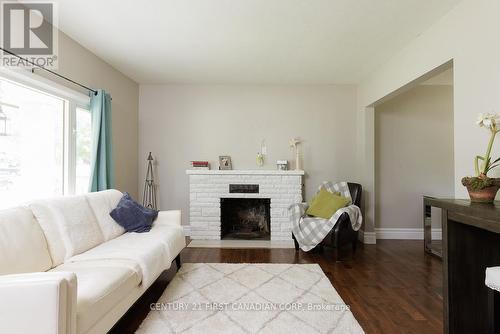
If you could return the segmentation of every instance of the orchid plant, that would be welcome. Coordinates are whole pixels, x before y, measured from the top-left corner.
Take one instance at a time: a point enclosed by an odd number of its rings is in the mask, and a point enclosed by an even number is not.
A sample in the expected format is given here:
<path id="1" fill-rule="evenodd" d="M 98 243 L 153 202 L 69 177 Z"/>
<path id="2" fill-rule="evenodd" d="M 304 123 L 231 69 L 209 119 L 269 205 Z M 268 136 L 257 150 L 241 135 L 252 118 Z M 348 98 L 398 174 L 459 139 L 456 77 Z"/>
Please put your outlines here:
<path id="1" fill-rule="evenodd" d="M 479 126 L 488 129 L 491 133 L 486 153 L 484 156 L 476 156 L 474 160 L 474 164 L 476 176 L 479 177 L 486 178 L 488 172 L 500 165 L 500 158 L 492 161 L 491 157 L 491 153 L 496 135 L 500 132 L 500 114 L 495 114 L 489 113 L 485 114 L 481 113 L 478 117 L 477 124 Z M 479 160 L 483 161 L 481 168 L 479 166 Z"/>

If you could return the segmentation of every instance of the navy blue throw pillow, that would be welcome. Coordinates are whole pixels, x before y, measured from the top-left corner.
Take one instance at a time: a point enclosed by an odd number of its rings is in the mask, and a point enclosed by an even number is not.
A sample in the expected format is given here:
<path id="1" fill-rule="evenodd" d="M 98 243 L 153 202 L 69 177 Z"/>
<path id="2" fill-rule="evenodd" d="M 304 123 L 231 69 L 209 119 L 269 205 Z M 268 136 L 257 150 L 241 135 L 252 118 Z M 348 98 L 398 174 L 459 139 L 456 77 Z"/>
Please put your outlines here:
<path id="1" fill-rule="evenodd" d="M 111 211 L 110 216 L 128 232 L 136 232 L 138 233 L 150 231 L 152 225 L 158 214 L 157 210 L 147 208 L 134 201 L 128 193 L 124 193 L 116 208 Z"/>
<path id="2" fill-rule="evenodd" d="M 152 217 L 152 221 L 156 220 L 159 211 L 149 208 L 147 208 L 137 202 L 131 197 L 129 193 L 125 192 L 122 196 L 131 201 L 140 208 L 141 211 L 146 215 Z"/>

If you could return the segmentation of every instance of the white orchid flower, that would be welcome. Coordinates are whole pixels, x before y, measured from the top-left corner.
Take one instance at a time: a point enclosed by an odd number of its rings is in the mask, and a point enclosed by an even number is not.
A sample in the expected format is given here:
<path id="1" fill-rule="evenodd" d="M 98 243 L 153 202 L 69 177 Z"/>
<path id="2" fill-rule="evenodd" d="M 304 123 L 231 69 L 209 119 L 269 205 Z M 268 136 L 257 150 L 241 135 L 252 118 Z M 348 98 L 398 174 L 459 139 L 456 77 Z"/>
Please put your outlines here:
<path id="1" fill-rule="evenodd" d="M 491 113 L 480 113 L 476 122 L 476 124 L 480 126 L 480 127 L 484 127 L 491 130 L 496 128 L 496 124 L 500 122 L 500 115 Z"/>
<path id="2" fill-rule="evenodd" d="M 496 134 L 500 132 L 500 131 L 497 127 L 500 123 L 500 114 L 488 113 L 480 113 L 476 122 L 477 126 L 484 127 L 490 130 L 491 134 L 486 153 L 484 156 L 476 156 L 474 160 L 474 164 L 476 175 L 477 176 L 483 175 L 486 176 L 488 172 L 499 165 L 495 163 L 500 162 L 500 158 L 496 160 L 492 159 L 491 155 L 493 144 Z M 479 167 L 479 159 L 483 162 L 481 169 Z"/>

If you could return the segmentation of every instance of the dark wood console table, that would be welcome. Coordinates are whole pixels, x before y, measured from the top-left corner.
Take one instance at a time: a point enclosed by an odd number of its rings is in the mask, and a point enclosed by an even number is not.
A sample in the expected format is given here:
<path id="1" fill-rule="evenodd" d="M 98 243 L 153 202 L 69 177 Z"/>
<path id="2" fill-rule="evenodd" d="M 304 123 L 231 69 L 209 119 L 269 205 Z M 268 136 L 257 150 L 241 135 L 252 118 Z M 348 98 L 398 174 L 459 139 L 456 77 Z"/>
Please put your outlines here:
<path id="1" fill-rule="evenodd" d="M 440 199 L 424 197 L 424 203 L 442 209 L 443 269 L 444 333 L 488 333 L 488 290 L 484 283 L 486 267 L 495 266 L 500 266 L 500 202 L 498 201 L 493 204 L 473 204 L 469 200 L 449 199 Z"/>

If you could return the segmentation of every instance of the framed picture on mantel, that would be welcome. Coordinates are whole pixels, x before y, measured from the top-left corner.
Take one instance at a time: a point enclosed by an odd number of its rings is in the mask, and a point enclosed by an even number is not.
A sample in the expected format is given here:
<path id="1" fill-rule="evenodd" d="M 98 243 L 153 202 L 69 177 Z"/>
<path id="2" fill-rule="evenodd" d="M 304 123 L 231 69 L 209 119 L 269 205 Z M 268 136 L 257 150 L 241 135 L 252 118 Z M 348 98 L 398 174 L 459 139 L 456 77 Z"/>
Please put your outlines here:
<path id="1" fill-rule="evenodd" d="M 232 170 L 232 166 L 231 157 L 229 156 L 219 156 L 219 170 Z"/>

